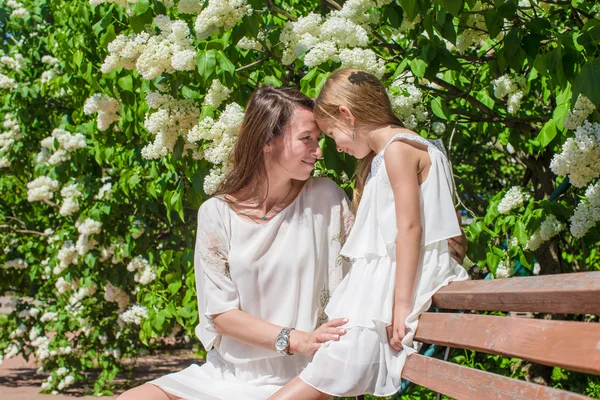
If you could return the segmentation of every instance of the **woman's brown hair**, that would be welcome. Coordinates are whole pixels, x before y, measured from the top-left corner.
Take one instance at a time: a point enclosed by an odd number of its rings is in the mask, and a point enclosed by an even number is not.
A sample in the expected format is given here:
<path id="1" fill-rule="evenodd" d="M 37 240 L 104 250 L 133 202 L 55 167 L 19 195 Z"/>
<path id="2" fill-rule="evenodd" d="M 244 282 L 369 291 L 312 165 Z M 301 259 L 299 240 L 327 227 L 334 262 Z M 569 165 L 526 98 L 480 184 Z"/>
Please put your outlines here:
<path id="1" fill-rule="evenodd" d="M 268 85 L 254 91 L 247 105 L 244 118 L 234 149 L 232 157 L 233 168 L 226 176 L 214 195 L 225 195 L 234 193 L 246 188 L 251 184 L 254 189 L 245 195 L 249 198 L 257 193 L 254 192 L 267 180 L 264 151 L 265 146 L 275 138 L 283 134 L 297 106 L 312 110 L 315 101 L 294 88 L 278 88 Z M 267 197 L 266 192 L 262 201 Z"/>
<path id="2" fill-rule="evenodd" d="M 316 119 L 336 118 L 339 113 L 339 107 L 343 106 L 348 108 L 359 123 L 373 128 L 390 125 L 404 126 L 394 113 L 386 90 L 382 83 L 373 75 L 358 69 L 345 68 L 336 71 L 328 78 L 315 102 L 314 113 Z M 357 172 L 353 200 L 356 209 L 358 206 L 375 152 L 371 152 L 368 156 L 360 160 Z"/>

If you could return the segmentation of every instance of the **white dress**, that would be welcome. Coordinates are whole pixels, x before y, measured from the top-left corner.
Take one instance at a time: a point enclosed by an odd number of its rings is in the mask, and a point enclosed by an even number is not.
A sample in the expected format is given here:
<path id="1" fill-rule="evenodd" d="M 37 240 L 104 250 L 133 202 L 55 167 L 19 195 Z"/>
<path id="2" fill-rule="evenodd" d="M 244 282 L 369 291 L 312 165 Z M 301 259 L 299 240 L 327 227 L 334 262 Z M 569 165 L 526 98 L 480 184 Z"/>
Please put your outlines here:
<path id="1" fill-rule="evenodd" d="M 333 294 L 325 311 L 330 318 L 348 318 L 347 333 L 337 341 L 326 342 L 316 353 L 313 360 L 299 376 L 303 381 L 324 393 L 337 396 L 352 396 L 369 393 L 378 396 L 390 396 L 397 392 L 401 385 L 401 372 L 407 356 L 416 351 L 412 344 L 420 315 L 430 307 L 432 294 L 451 281 L 468 279 L 468 273 L 449 255 L 447 239 L 461 234 L 452 199 L 453 185 L 451 170 L 442 145 L 437 142 L 431 142 L 416 135 L 400 134 L 391 140 L 415 141 L 427 145 L 429 156 L 432 164 L 426 179 L 420 186 L 421 202 L 421 219 L 423 227 L 423 245 L 413 300 L 414 308 L 405 321 L 408 332 L 402 342 L 404 351 L 397 352 L 388 345 L 386 326 L 392 325 L 392 307 L 394 298 L 397 230 L 394 197 L 383 157 L 385 149 L 374 158 L 358 211 L 354 227 L 342 249 L 341 255 L 352 259 L 352 266 L 348 274 Z"/>
<path id="2" fill-rule="evenodd" d="M 193 365 L 179 372 L 167 375 L 150 382 L 168 392 L 186 399 L 265 399 L 301 372 L 311 358 L 299 355 L 282 356 L 273 349 L 269 350 L 251 346 L 230 337 L 217 335 L 210 316 L 234 309 L 239 309 L 254 316 L 278 325 L 311 332 L 325 320 L 324 308 L 332 290 L 340 283 L 348 268 L 339 255 L 342 243 L 354 219 L 345 194 L 334 182 L 325 178 L 311 178 L 306 183 L 299 195 L 290 205 L 264 224 L 256 224 L 237 215 L 222 198 L 210 198 L 199 209 L 195 257 L 195 270 L 200 321 L 196 329 L 196 334 L 208 352 L 206 363 L 202 365 Z"/>

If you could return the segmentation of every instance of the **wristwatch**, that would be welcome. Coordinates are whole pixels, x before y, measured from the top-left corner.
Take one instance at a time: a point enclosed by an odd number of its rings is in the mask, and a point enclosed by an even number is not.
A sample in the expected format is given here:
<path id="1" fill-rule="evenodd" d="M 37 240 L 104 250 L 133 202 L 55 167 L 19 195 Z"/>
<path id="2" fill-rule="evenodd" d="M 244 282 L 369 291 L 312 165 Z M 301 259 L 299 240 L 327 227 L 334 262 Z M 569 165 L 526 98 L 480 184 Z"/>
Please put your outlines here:
<path id="1" fill-rule="evenodd" d="M 290 342 L 289 337 L 290 333 L 294 328 L 287 327 L 282 329 L 278 335 L 275 340 L 275 348 L 280 354 L 285 355 L 293 355 L 289 352 Z"/>

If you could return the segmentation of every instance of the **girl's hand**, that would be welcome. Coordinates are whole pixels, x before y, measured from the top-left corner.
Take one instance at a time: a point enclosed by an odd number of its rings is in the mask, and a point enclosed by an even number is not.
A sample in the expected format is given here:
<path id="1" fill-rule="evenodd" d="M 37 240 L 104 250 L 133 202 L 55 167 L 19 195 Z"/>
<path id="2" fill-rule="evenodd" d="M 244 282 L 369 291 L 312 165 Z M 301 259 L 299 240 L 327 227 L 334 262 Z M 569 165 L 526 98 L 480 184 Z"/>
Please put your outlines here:
<path id="1" fill-rule="evenodd" d="M 402 344 L 402 340 L 404 339 L 406 332 L 405 320 L 411 312 L 411 309 L 408 307 L 394 307 L 393 317 L 392 321 L 392 325 L 386 328 L 387 332 L 388 340 L 390 347 L 399 352 L 403 349 Z"/>
<path id="2" fill-rule="evenodd" d="M 448 242 L 450 254 L 458 263 L 462 265 L 468 248 L 468 241 L 461 226 L 461 231 L 462 235 L 458 236 L 448 239 Z M 457 213 L 457 217 L 459 221 L 461 220 L 460 213 Z"/>
<path id="3" fill-rule="evenodd" d="M 307 356 L 311 356 L 321 347 L 322 343 L 332 340 L 339 341 L 339 337 L 347 333 L 346 329 L 340 328 L 340 326 L 345 325 L 349 320 L 338 318 L 321 325 L 314 332 L 304 332 L 296 330 L 292 330 L 290 333 L 290 352 L 294 354 L 299 354 Z"/>

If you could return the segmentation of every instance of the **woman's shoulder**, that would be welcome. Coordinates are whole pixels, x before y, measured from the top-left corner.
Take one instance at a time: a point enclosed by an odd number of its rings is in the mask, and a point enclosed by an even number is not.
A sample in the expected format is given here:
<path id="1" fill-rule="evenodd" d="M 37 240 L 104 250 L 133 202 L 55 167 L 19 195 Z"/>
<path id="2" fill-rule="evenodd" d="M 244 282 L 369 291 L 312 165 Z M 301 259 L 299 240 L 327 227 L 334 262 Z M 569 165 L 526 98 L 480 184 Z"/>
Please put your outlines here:
<path id="1" fill-rule="evenodd" d="M 217 218 L 225 212 L 227 211 L 228 206 L 226 202 L 222 197 L 218 196 L 214 196 L 204 201 L 200 206 L 198 212 L 198 218 L 208 218 L 213 219 Z"/>
<path id="2" fill-rule="evenodd" d="M 311 192 L 318 195 L 323 196 L 330 196 L 337 199 L 345 197 L 344 191 L 331 179 L 327 177 L 312 177 L 306 182 L 307 188 L 306 186 L 307 192 Z M 321 198 L 325 199 L 324 197 Z"/>

